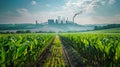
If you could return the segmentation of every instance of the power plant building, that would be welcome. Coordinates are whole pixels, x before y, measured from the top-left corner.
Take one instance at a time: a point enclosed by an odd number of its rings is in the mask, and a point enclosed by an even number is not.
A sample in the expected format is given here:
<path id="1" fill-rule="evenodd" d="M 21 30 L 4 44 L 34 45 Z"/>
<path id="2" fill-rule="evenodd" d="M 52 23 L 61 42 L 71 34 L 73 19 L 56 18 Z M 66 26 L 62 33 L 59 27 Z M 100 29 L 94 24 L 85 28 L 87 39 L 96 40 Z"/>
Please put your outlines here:
<path id="1" fill-rule="evenodd" d="M 48 24 L 54 24 L 54 19 L 48 19 Z"/>
<path id="2" fill-rule="evenodd" d="M 70 24 L 71 23 L 68 19 L 67 17 L 65 20 L 65 17 L 58 16 L 58 19 L 53 20 L 55 19 L 48 19 L 48 24 L 52 25 L 55 24 L 59 24 L 57 25 L 62 24 Z"/>
<path id="3" fill-rule="evenodd" d="M 58 24 L 62 23 L 61 22 L 61 18 L 62 17 L 58 16 Z"/>

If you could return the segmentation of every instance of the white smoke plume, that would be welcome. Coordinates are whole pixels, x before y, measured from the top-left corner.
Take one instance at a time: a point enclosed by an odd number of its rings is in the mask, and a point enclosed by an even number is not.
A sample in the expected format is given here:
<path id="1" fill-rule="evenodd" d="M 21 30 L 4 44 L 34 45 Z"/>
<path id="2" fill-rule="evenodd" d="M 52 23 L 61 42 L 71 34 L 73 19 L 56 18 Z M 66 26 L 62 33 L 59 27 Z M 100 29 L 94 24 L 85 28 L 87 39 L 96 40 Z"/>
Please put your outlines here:
<path id="1" fill-rule="evenodd" d="M 75 18 L 78 14 L 79 15 L 83 13 L 83 11 L 82 11 L 79 12 L 74 14 L 73 19 L 73 23 Z"/>
<path id="2" fill-rule="evenodd" d="M 106 0 L 79 0 L 75 2 L 73 1 L 72 3 L 72 0 L 70 0 L 67 5 L 68 6 L 72 8 L 76 11 L 78 12 L 75 12 L 74 16 L 73 14 L 73 22 L 76 20 L 74 20 L 76 16 L 84 13 L 93 13 L 95 8 L 99 8 L 100 5 L 104 5 L 103 2 L 106 3 Z"/>

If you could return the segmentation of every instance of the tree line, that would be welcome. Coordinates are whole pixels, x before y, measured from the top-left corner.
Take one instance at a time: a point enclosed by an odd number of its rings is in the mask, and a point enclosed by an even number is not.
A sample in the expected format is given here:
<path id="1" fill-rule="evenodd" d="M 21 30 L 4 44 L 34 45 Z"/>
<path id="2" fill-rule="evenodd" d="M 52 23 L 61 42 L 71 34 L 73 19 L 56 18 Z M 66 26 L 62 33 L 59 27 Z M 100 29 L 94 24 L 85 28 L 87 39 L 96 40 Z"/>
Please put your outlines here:
<path id="1" fill-rule="evenodd" d="M 94 30 L 98 30 L 107 29 L 116 28 L 120 28 L 120 24 L 107 24 L 109 25 L 101 26 L 96 26 L 95 25 Z"/>

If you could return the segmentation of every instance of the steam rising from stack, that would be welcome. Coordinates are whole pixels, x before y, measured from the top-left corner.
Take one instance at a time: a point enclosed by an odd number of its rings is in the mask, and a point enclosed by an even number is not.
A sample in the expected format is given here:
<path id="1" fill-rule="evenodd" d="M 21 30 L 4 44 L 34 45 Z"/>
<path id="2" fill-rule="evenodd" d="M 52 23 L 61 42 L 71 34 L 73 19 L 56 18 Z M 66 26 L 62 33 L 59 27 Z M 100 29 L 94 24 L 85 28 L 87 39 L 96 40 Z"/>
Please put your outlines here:
<path id="1" fill-rule="evenodd" d="M 76 16 L 82 14 L 84 12 L 88 12 L 89 10 L 93 11 L 96 6 L 96 8 L 100 5 L 96 5 L 99 3 L 102 4 L 102 2 L 100 1 L 102 1 L 106 2 L 104 0 L 83 0 L 83 1 L 82 5 L 80 4 L 79 7 L 76 7 L 81 9 L 82 10 L 74 14 L 73 19 L 73 23 L 74 21 Z M 82 6 L 83 4 L 84 6 L 83 8 Z M 84 4 L 86 4 L 88 5 L 84 5 Z"/>
<path id="2" fill-rule="evenodd" d="M 73 23 L 74 21 L 76 16 L 82 14 L 84 12 L 82 11 L 79 12 L 74 14 L 73 19 Z"/>

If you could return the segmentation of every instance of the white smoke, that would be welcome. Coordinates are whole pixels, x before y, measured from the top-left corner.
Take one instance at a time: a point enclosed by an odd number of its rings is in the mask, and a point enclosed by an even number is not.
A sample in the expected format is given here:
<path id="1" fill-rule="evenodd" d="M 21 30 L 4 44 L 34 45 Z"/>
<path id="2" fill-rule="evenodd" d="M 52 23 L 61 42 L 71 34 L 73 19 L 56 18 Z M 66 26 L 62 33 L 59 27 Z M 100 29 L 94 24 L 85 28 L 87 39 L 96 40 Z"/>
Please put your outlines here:
<path id="1" fill-rule="evenodd" d="M 75 18 L 78 14 L 79 15 L 83 13 L 83 11 L 82 11 L 79 12 L 74 14 L 73 19 L 73 23 Z"/>
<path id="2" fill-rule="evenodd" d="M 66 2 L 66 6 L 69 8 L 71 8 L 71 10 L 74 10 L 73 21 L 74 22 L 75 17 L 78 15 L 85 13 L 94 13 L 94 9 L 97 8 L 99 8 L 100 5 L 104 5 L 106 2 L 106 0 L 78 0 L 74 1 L 76 0 L 72 1 L 74 0 L 69 0 L 67 4 Z"/>

